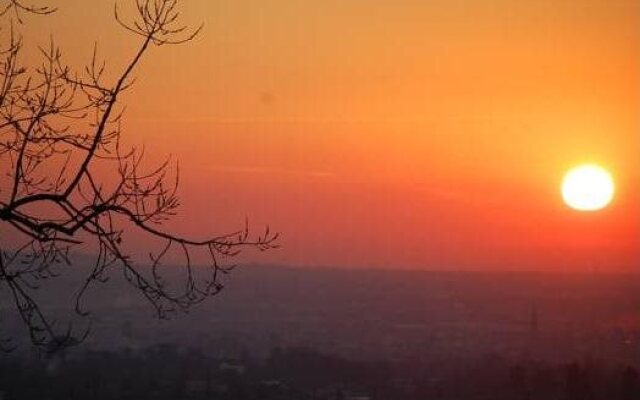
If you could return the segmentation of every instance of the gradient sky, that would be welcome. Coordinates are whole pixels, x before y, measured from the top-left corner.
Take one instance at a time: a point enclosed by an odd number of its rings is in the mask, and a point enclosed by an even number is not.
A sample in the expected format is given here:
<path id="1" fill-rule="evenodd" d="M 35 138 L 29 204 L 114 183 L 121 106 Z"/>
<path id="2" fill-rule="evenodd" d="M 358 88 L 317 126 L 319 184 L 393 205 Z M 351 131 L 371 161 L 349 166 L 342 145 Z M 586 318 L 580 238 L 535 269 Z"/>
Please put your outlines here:
<path id="1" fill-rule="evenodd" d="M 267 223 L 282 233 L 282 249 L 251 259 L 297 265 L 442 269 L 637 270 L 640 263 L 640 3 L 636 0 L 323 0 L 190 0 L 183 3 L 185 21 L 206 26 L 198 39 L 185 46 L 154 48 L 138 70 L 136 87 L 127 95 L 126 138 L 133 144 L 146 144 L 147 152 L 161 157 L 170 153 L 181 161 L 183 212 L 168 226 L 191 235 L 228 231 L 242 225 L 246 215 L 257 229 Z M 29 19 L 29 43 L 45 43 L 52 32 L 72 64 L 88 60 L 95 40 L 114 71 L 120 70 L 140 39 L 122 32 L 113 21 L 111 1 L 59 0 L 60 11 L 48 19 Z M 617 195 L 611 207 L 594 213 L 575 212 L 562 204 L 559 187 L 565 170 L 583 162 L 597 162 L 611 171 L 617 181 Z"/>

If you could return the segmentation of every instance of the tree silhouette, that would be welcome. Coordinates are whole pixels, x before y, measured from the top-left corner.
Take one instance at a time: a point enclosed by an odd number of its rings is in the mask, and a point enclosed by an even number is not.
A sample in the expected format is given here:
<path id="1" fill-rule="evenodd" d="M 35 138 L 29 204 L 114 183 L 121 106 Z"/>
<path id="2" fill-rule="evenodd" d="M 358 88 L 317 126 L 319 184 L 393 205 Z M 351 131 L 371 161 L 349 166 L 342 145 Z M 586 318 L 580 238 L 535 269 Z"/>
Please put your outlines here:
<path id="1" fill-rule="evenodd" d="M 195 38 L 203 26 L 191 30 L 180 23 L 179 0 L 136 0 L 134 17 L 128 18 L 115 5 L 115 22 L 141 40 L 139 46 L 115 80 L 105 79 L 105 62 L 99 60 L 95 50 L 89 63 L 78 73 L 65 63 L 60 50 L 53 41 L 40 51 L 42 61 L 38 66 L 21 65 L 23 40 L 19 32 L 26 14 L 46 15 L 57 11 L 51 7 L 25 4 L 20 0 L 0 0 L 3 47 L 0 51 L 0 226 L 9 235 L 0 241 L 0 294 L 9 294 L 35 345 L 44 348 L 60 348 L 78 342 L 89 330 L 77 334 L 70 328 L 60 333 L 42 310 L 34 296 L 34 290 L 45 289 L 49 278 L 58 276 L 56 264 L 72 262 L 68 251 L 78 245 L 93 246 L 97 255 L 76 298 L 76 313 L 81 316 L 88 316 L 80 300 L 92 283 L 105 281 L 111 270 L 120 269 L 132 287 L 140 291 L 156 310 L 158 317 L 165 318 L 172 312 L 183 310 L 221 291 L 220 274 L 230 270 L 229 259 L 247 247 L 265 250 L 276 247 L 277 234 L 268 232 L 252 237 L 246 224 L 238 232 L 194 240 L 164 230 L 162 224 L 174 214 L 179 205 L 177 194 L 178 174 L 169 161 L 149 169 L 143 167 L 144 150 L 121 146 L 122 95 L 133 83 L 132 75 L 147 52 L 154 47 L 186 43 Z M 132 254 L 125 249 L 126 232 L 135 230 L 164 242 L 161 249 L 149 255 L 149 271 L 143 272 Z M 185 272 L 185 283 L 178 285 L 166 281 L 158 268 L 170 252 L 178 252 Z M 202 248 L 207 255 L 207 279 L 198 279 L 194 272 L 192 251 Z M 107 164 L 112 175 L 100 175 Z M 2 346 L 7 349 L 12 344 L 3 340 Z"/>

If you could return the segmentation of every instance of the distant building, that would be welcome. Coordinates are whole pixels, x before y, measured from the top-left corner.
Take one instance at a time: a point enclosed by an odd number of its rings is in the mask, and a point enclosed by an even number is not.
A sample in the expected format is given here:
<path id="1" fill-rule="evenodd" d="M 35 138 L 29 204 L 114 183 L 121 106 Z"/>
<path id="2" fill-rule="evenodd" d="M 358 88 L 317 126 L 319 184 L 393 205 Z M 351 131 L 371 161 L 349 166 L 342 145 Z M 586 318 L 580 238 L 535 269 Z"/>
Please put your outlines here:
<path id="1" fill-rule="evenodd" d="M 185 382 L 185 392 L 190 395 L 196 395 L 204 393 L 209 390 L 208 382 L 205 380 L 199 379 L 192 379 Z"/>
<path id="2" fill-rule="evenodd" d="M 238 375 L 243 375 L 246 371 L 246 367 L 242 364 L 236 361 L 225 360 L 220 363 L 218 367 L 219 371 L 231 372 L 235 373 Z"/>
<path id="3" fill-rule="evenodd" d="M 528 327 L 526 335 L 525 345 L 524 352 L 525 358 L 531 359 L 535 359 L 539 357 L 540 338 L 539 313 L 537 305 L 534 303 L 532 304 L 528 320 Z"/>

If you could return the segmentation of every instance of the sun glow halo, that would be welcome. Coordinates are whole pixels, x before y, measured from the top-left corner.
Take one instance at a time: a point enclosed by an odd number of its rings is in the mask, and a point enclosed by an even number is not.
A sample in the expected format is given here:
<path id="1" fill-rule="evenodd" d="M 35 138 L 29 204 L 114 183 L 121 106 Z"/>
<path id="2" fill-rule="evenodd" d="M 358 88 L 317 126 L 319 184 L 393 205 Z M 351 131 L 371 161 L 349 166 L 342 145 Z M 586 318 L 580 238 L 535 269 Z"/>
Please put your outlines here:
<path id="1" fill-rule="evenodd" d="M 567 172 L 563 180 L 561 190 L 564 201 L 571 208 L 581 211 L 594 211 L 599 210 L 607 206 L 613 198 L 615 187 L 612 177 L 605 169 L 597 165 L 591 164 L 586 164 L 574 168 Z"/>

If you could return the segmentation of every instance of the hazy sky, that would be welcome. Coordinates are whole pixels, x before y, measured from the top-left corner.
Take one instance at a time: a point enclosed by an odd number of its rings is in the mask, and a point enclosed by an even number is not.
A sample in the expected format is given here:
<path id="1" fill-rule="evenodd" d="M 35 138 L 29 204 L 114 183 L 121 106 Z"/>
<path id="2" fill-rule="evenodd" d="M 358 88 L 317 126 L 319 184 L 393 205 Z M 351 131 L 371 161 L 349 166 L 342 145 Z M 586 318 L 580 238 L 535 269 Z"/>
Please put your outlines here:
<path id="1" fill-rule="evenodd" d="M 324 0 L 190 0 L 183 3 L 185 22 L 206 25 L 198 39 L 185 46 L 154 48 L 139 69 L 136 86 L 127 97 L 126 134 L 131 143 L 146 145 L 148 154 L 173 154 L 181 161 L 183 213 L 169 226 L 180 231 L 196 235 L 241 227 L 246 215 L 257 228 L 267 223 L 282 233 L 282 250 L 255 257 L 262 262 L 367 267 L 480 269 L 484 268 L 582 270 L 636 267 L 640 264 L 640 3 L 636 0 Z M 140 40 L 118 29 L 112 18 L 112 1 L 58 0 L 60 11 L 48 19 L 29 19 L 28 44 L 44 43 L 52 32 L 72 63 L 88 59 L 95 40 L 114 71 L 119 71 Z M 578 213 L 563 205 L 558 186 L 566 169 L 585 161 L 603 164 L 616 178 L 618 194 L 610 207 L 598 213 Z"/>

